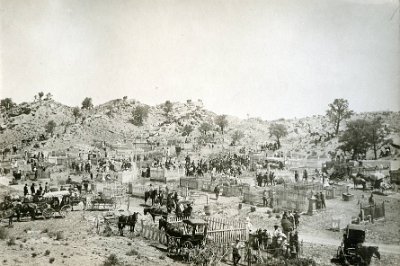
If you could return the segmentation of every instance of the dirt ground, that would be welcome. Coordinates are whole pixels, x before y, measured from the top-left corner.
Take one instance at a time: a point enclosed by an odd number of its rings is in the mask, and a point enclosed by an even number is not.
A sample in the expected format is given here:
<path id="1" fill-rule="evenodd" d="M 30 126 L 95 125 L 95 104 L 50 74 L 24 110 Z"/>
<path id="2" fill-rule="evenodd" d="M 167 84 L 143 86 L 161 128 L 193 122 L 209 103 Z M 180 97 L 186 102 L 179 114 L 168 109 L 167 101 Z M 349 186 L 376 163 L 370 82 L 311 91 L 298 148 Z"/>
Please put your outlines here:
<path id="1" fill-rule="evenodd" d="M 136 229 L 136 234 L 132 238 L 118 236 L 117 228 L 113 226 L 112 236 L 99 235 L 96 233 L 95 218 L 103 213 L 99 211 L 78 211 L 71 212 L 66 218 L 54 218 L 49 220 L 39 219 L 35 221 L 14 222 L 14 226 L 8 230 L 9 235 L 4 241 L 0 241 L 0 265 L 45 265 L 50 264 L 57 265 L 101 265 L 110 254 L 115 254 L 118 260 L 125 265 L 184 265 L 167 257 L 164 246 L 155 242 L 144 239 L 139 235 L 140 225 Z M 362 190 L 351 190 L 355 195 L 354 200 L 349 202 L 342 201 L 340 197 L 326 201 L 327 209 L 311 216 L 303 214 L 300 219 L 299 236 L 303 243 L 303 257 L 311 257 L 320 265 L 331 265 L 330 260 L 336 253 L 343 233 L 330 230 L 333 218 L 340 218 L 343 223 L 358 215 L 359 209 L 358 202 L 363 194 Z M 366 224 L 367 233 L 366 240 L 368 244 L 380 246 L 381 260 L 373 259 L 372 265 L 400 265 L 400 211 L 400 194 L 390 192 L 388 196 L 374 195 L 376 203 L 385 202 L 386 210 L 386 218 L 373 224 Z M 208 202 L 215 217 L 244 220 L 249 216 L 254 230 L 260 228 L 272 230 L 274 224 L 280 224 L 280 220 L 275 214 L 271 215 L 266 212 L 271 209 L 264 207 L 257 207 L 255 212 L 250 211 L 250 205 L 244 204 L 239 210 L 240 197 L 220 197 L 218 202 L 213 194 L 193 191 L 192 195 L 195 200 L 194 215 L 204 215 L 204 205 Z M 143 214 L 142 199 L 130 198 L 129 207 L 129 212 L 138 211 Z M 0 197 L 10 190 L 10 186 L 0 186 Z M 127 210 L 127 204 L 123 202 L 117 209 Z M 140 219 L 150 222 L 150 216 L 141 215 Z M 2 221 L 1 225 L 6 226 L 8 221 Z M 369 192 L 365 192 L 365 197 L 369 197 Z M 14 242 L 10 243 L 9 239 L 15 238 Z M 21 187 L 13 187 L 21 191 Z"/>

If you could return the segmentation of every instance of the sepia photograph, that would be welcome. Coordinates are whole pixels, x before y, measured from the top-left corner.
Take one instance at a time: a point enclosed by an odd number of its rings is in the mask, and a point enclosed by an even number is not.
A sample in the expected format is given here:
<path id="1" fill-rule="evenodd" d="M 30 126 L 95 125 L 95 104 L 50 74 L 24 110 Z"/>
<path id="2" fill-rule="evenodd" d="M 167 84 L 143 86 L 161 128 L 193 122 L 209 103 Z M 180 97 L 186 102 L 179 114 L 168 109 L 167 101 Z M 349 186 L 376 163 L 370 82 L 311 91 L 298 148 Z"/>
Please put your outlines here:
<path id="1" fill-rule="evenodd" d="M 400 266 L 400 73 L 400 0 L 0 0 L 0 266 L 286 266 Z"/>

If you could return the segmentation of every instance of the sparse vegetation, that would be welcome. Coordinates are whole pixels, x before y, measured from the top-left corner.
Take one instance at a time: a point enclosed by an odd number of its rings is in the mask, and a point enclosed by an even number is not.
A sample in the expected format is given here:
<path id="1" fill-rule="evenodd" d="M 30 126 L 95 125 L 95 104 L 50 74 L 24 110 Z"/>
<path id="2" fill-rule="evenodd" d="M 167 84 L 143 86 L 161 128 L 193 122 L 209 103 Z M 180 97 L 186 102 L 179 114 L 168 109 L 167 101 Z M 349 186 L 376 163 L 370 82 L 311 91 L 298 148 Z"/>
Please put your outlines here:
<path id="1" fill-rule="evenodd" d="M 116 255 L 114 254 L 110 254 L 112 255 L 109 255 L 103 263 L 102 266 L 115 266 L 120 265 L 120 263 Z"/>
<path id="2" fill-rule="evenodd" d="M 16 238 L 14 237 L 10 237 L 7 242 L 8 247 L 9 246 L 16 245 Z"/>
<path id="3" fill-rule="evenodd" d="M 84 109 L 88 110 L 93 108 L 92 98 L 88 97 L 86 97 L 82 102 L 82 109 Z"/>
<path id="4" fill-rule="evenodd" d="M 139 255 L 139 252 L 137 250 L 133 249 L 129 250 L 126 254 L 128 256 L 135 256 Z"/>
<path id="5" fill-rule="evenodd" d="M 133 116 L 131 121 L 132 123 L 133 124 L 137 126 L 143 126 L 144 121 L 148 118 L 149 110 L 150 109 L 146 106 L 136 106 L 132 112 L 132 116 Z"/>
<path id="6" fill-rule="evenodd" d="M 3 226 L 1 226 L 0 229 L 0 239 L 3 240 L 7 239 L 9 235 L 8 229 Z"/>
<path id="7" fill-rule="evenodd" d="M 51 264 L 56 260 L 54 259 L 56 258 L 52 257 L 50 258 L 49 259 L 49 263 Z"/>

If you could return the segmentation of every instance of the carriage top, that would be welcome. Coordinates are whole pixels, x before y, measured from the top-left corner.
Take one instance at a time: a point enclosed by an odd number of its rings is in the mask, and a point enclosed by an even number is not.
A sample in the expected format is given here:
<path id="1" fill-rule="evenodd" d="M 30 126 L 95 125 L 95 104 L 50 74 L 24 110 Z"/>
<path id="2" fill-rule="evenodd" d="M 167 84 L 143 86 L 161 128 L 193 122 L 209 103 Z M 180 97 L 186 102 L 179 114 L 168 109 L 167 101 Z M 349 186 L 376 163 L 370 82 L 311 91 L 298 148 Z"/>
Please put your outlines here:
<path id="1" fill-rule="evenodd" d="M 358 243 L 363 243 L 365 240 L 365 230 L 364 226 L 355 224 L 349 224 L 346 229 L 346 235 L 347 239 L 349 239 Z"/>
<path id="2" fill-rule="evenodd" d="M 70 192 L 68 191 L 56 191 L 52 192 L 48 192 L 43 195 L 44 198 L 49 198 L 58 197 L 69 196 L 70 194 Z"/>

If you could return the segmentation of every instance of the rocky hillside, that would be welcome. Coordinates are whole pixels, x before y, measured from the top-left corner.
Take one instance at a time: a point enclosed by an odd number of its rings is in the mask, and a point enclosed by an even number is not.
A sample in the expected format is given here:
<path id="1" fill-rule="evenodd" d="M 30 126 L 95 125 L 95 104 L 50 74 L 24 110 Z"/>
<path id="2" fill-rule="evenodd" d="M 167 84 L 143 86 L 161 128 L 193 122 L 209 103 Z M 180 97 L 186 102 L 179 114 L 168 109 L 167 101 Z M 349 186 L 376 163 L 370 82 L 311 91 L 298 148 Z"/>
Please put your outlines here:
<path id="1" fill-rule="evenodd" d="M 228 146 L 232 141 L 232 134 L 238 130 L 245 133 L 237 146 L 243 145 L 253 148 L 264 143 L 272 143 L 276 140 L 269 135 L 269 127 L 271 123 L 278 123 L 286 125 L 288 132 L 288 136 L 282 139 L 282 151 L 291 151 L 294 155 L 305 156 L 327 156 L 327 151 L 333 151 L 337 145 L 337 139 L 331 135 L 333 128 L 325 116 L 315 116 L 298 119 L 266 121 L 257 118 L 243 119 L 227 116 L 229 123 L 223 135 L 215 123 L 216 114 L 203 108 L 202 102 L 172 103 L 172 111 L 167 116 L 163 105 L 148 106 L 135 100 L 128 100 L 116 99 L 87 110 L 80 110 L 81 115 L 75 119 L 72 108 L 52 100 L 45 100 L 21 104 L 8 111 L 2 110 L 0 121 L 0 149 L 11 148 L 12 145 L 51 149 L 61 149 L 73 146 L 85 147 L 89 148 L 95 141 L 105 141 L 109 143 L 118 144 L 135 141 L 147 141 L 164 144 L 173 141 L 182 143 L 186 141 L 191 143 L 206 142 L 212 143 L 216 146 Z M 400 112 L 377 112 L 356 114 L 352 119 L 359 118 L 372 117 L 380 115 L 389 127 L 396 142 L 400 131 Z M 138 106 L 146 106 L 148 110 L 148 117 L 144 122 L 143 126 L 137 126 L 132 123 L 132 111 Z M 198 130 L 201 124 L 206 122 L 212 125 L 206 137 Z M 53 134 L 46 133 L 46 124 L 50 121 L 55 121 L 55 126 Z M 187 124 L 193 128 L 193 132 L 188 136 L 184 136 L 184 128 Z"/>

